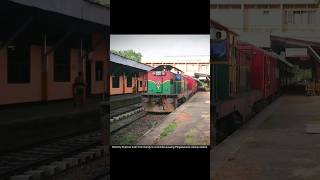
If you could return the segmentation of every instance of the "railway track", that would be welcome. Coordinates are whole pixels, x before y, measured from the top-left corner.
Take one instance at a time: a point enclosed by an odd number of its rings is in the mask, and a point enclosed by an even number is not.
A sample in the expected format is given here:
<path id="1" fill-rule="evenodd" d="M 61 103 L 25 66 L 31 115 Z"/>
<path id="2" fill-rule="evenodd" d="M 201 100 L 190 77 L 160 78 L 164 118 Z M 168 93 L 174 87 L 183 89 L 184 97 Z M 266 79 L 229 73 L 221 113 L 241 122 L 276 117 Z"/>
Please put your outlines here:
<path id="1" fill-rule="evenodd" d="M 98 158 L 105 157 L 108 150 L 107 147 L 100 144 L 101 136 L 100 130 L 88 133 L 57 139 L 44 144 L 39 144 L 14 152 L 0 155 L 0 180 L 33 180 L 50 178 L 71 168 L 86 164 L 86 163 Z"/>
<path id="2" fill-rule="evenodd" d="M 127 108 L 131 110 L 124 110 L 122 111 L 118 109 L 116 113 L 111 112 L 111 114 L 118 114 L 114 116 L 111 116 L 110 123 L 110 128 L 111 138 L 112 144 L 123 145 L 130 145 L 134 144 L 138 142 L 140 138 L 144 136 L 151 131 L 156 127 L 161 124 L 161 123 L 168 114 L 157 114 L 149 113 L 145 112 L 143 108 L 139 105 L 135 106 L 133 105 Z"/>
<path id="3" fill-rule="evenodd" d="M 147 114 L 142 107 L 142 104 L 140 103 L 136 104 L 134 104 L 126 107 L 117 109 L 110 112 L 110 118 L 111 116 L 110 123 L 111 123 L 110 130 L 111 135 L 126 127 L 132 123 L 143 117 Z"/>

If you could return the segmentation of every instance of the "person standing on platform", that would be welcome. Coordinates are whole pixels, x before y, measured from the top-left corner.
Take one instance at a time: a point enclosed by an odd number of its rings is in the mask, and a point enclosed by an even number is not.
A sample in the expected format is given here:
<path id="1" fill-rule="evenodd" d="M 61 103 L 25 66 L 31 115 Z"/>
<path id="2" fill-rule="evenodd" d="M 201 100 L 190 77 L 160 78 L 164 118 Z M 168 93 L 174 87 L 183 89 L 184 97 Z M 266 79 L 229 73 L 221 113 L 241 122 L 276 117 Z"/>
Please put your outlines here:
<path id="1" fill-rule="evenodd" d="M 74 105 L 75 106 L 79 105 L 83 105 L 85 100 L 85 90 L 86 84 L 85 86 L 83 74 L 82 72 L 79 72 L 77 77 L 75 78 L 73 86 Z"/>

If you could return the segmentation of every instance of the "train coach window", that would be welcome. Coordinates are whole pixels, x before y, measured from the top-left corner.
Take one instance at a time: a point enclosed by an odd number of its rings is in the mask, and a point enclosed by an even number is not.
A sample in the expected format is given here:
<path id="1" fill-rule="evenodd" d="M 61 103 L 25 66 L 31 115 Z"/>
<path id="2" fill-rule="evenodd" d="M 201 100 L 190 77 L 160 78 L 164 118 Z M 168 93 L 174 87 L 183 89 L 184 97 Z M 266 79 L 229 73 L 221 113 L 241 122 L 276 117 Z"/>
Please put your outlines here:
<path id="1" fill-rule="evenodd" d="M 29 83 L 30 81 L 30 49 L 28 45 L 17 45 L 15 46 L 8 46 L 7 49 L 7 82 L 10 83 Z"/>
<path id="2" fill-rule="evenodd" d="M 127 76 L 127 87 L 132 87 L 132 76 Z"/>
<path id="3" fill-rule="evenodd" d="M 113 76 L 112 79 L 112 87 L 115 88 L 119 88 L 120 87 L 119 84 L 120 86 L 119 79 L 121 77 L 118 76 Z"/>
<path id="4" fill-rule="evenodd" d="M 103 62 L 99 61 L 97 61 L 96 64 L 95 69 L 96 77 L 96 81 L 102 81 L 103 79 Z"/>

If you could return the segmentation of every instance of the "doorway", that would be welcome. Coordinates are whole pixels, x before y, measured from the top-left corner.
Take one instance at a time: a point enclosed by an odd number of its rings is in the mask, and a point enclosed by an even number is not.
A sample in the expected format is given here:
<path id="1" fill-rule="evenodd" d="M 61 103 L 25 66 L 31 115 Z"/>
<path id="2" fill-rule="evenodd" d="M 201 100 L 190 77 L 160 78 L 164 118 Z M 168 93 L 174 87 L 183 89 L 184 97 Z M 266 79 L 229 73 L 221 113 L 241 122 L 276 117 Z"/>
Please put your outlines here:
<path id="1" fill-rule="evenodd" d="M 86 91 L 87 93 L 85 94 L 90 95 L 91 93 L 91 62 L 87 60 L 86 63 Z"/>
<path id="2" fill-rule="evenodd" d="M 134 93 L 138 93 L 139 91 L 139 80 L 137 78 L 136 83 L 136 92 Z"/>

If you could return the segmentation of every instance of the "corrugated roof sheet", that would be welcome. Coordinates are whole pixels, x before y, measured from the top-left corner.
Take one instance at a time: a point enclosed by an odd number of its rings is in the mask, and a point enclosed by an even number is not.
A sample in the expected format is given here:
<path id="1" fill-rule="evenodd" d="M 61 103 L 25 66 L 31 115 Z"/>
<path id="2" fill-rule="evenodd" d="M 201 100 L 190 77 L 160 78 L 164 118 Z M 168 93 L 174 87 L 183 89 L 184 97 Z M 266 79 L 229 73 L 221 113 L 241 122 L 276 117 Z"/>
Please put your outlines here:
<path id="1" fill-rule="evenodd" d="M 289 62 L 283 57 L 273 52 L 268 52 L 268 51 L 266 52 L 274 58 L 277 59 L 286 64 L 290 67 L 294 67 L 292 66 L 294 65 Z"/>
<path id="2" fill-rule="evenodd" d="M 115 63 L 124 65 L 132 67 L 143 70 L 148 71 L 149 71 L 154 68 L 150 66 L 145 64 L 134 61 L 121 56 L 113 53 L 110 53 L 110 61 Z"/>

